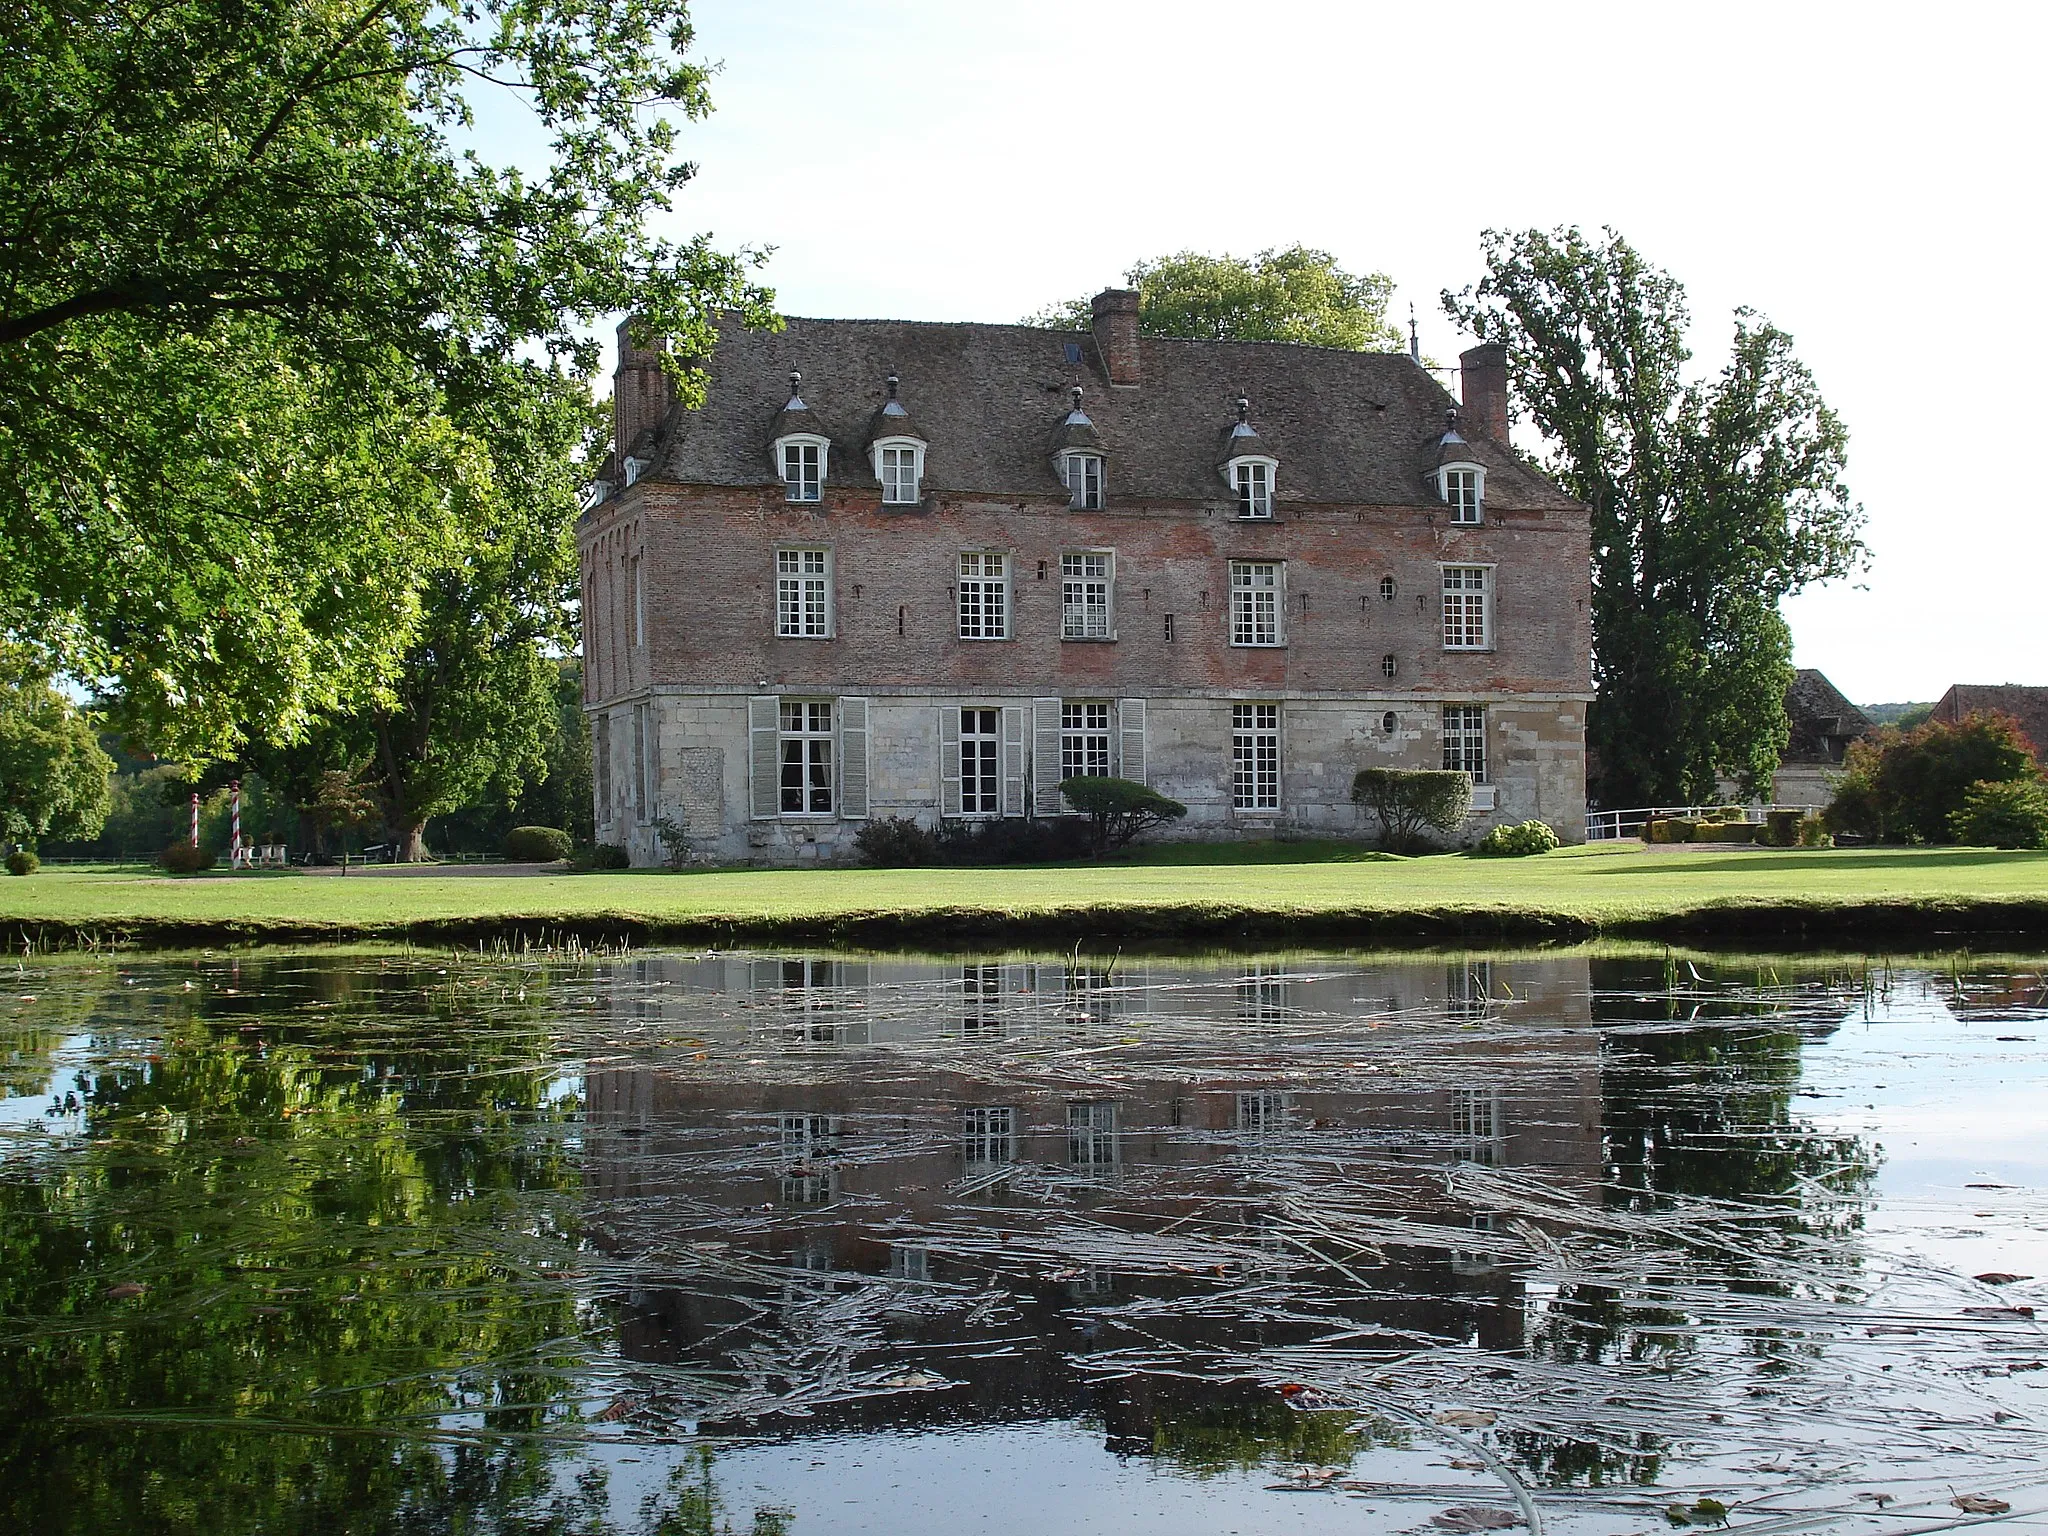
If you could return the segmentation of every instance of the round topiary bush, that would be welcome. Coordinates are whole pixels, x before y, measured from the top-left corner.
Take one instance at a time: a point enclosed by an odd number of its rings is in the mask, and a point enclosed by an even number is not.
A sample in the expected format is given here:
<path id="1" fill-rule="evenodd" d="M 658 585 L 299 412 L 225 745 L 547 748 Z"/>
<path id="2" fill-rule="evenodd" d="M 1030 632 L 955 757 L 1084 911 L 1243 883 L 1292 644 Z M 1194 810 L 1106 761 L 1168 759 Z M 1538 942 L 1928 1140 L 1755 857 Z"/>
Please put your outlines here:
<path id="1" fill-rule="evenodd" d="M 215 856 L 212 851 L 184 841 L 178 841 L 167 846 L 158 856 L 158 863 L 169 873 L 176 875 L 187 875 L 210 869 L 215 865 Z"/>
<path id="2" fill-rule="evenodd" d="M 1528 820 L 1518 825 L 1494 827 L 1472 850 L 1476 855 L 1516 857 L 1543 853 L 1559 847 L 1559 840 L 1554 830 L 1541 820 Z"/>
<path id="3" fill-rule="evenodd" d="M 503 856 L 509 862 L 526 862 L 547 863 L 568 859 L 571 853 L 573 841 L 567 832 L 553 827 L 537 826 L 521 826 L 508 831 L 502 846 Z"/>
<path id="4" fill-rule="evenodd" d="M 40 867 L 39 857 L 32 851 L 25 849 L 18 849 L 8 855 L 5 861 L 6 870 L 13 876 L 26 876 L 35 873 Z"/>

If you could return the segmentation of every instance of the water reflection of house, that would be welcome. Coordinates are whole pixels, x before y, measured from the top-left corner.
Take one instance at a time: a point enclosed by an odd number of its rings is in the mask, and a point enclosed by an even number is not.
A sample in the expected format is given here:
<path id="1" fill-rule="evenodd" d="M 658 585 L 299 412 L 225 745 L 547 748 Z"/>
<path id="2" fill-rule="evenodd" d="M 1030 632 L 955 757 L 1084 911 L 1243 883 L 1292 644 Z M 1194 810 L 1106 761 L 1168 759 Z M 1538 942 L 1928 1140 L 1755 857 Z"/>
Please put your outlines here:
<path id="1" fill-rule="evenodd" d="M 945 1416 L 1075 1407 L 1084 1392 L 1070 1358 L 1101 1343 L 1104 1308 L 1231 1285 L 1273 1284 L 1301 1297 L 1263 1329 L 1269 1343 L 1319 1311 L 1403 1348 L 1421 1337 L 1512 1349 L 1523 1337 L 1521 1281 L 1491 1250 L 1503 1221 L 1451 1194 L 1450 1172 L 1470 1163 L 1533 1169 L 1583 1194 L 1600 1181 L 1599 1045 L 1589 1020 L 1585 961 L 1270 962 L 904 961 L 712 957 L 636 960 L 608 991 L 623 1038 L 653 1033 L 665 1043 L 625 1064 L 593 1065 L 587 1077 L 587 1193 L 612 1244 L 725 1252 L 781 1268 L 782 1294 L 766 1296 L 758 1277 L 644 1290 L 621 1330 L 628 1358 L 709 1367 L 785 1313 L 848 1284 L 1007 1291 L 1028 1328 L 901 1304 L 874 1342 L 919 1349 L 927 1368 L 963 1385 L 943 1395 Z M 1288 1207 L 1302 1189 L 1341 1194 L 1386 1232 L 1364 1245 L 1306 1237 Z M 1225 1347 L 1236 1322 L 1168 1309 L 1149 1325 L 1185 1347 Z M 843 1403 L 820 1421 L 882 1422 L 937 1412 L 928 1393 Z"/>

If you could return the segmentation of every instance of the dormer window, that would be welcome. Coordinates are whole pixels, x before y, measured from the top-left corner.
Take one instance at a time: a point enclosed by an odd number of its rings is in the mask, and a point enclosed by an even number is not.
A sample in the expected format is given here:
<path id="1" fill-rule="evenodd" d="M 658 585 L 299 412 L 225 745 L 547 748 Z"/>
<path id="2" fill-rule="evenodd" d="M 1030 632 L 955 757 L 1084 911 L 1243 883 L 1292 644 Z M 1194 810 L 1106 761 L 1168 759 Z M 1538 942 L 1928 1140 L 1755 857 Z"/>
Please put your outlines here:
<path id="1" fill-rule="evenodd" d="M 1485 469 L 1474 461 L 1469 445 L 1458 429 L 1458 410 L 1453 406 L 1447 413 L 1446 428 L 1436 443 L 1434 480 L 1439 496 L 1450 508 L 1450 523 L 1459 526 L 1474 526 L 1483 523 Z"/>
<path id="2" fill-rule="evenodd" d="M 629 456 L 623 460 L 623 473 L 625 486 L 635 485 L 642 474 L 650 464 L 652 460 Z"/>
<path id="3" fill-rule="evenodd" d="M 883 487 L 882 501 L 886 504 L 913 504 L 919 502 L 923 452 L 921 444 L 910 442 L 884 443 L 876 444 L 876 468 Z"/>
<path id="4" fill-rule="evenodd" d="M 887 378 L 887 400 L 872 420 L 868 440 L 873 469 L 882 486 L 883 505 L 902 506 L 919 504 L 927 443 L 898 397 L 899 379 L 893 372 Z"/>
<path id="5" fill-rule="evenodd" d="M 816 502 L 821 500 L 826 445 L 820 441 L 792 438 L 781 441 L 782 475 L 785 483 L 786 499 L 791 502 Z"/>
<path id="6" fill-rule="evenodd" d="M 770 459 L 774 472 L 784 483 L 786 500 L 792 503 L 814 503 L 822 500 L 822 485 L 828 466 L 830 439 L 819 429 L 819 422 L 801 397 L 802 373 L 790 372 L 790 397 L 774 423 Z"/>
<path id="7" fill-rule="evenodd" d="M 1274 500 L 1278 461 L 1249 421 L 1250 401 L 1241 395 L 1237 401 L 1238 420 L 1228 431 L 1225 438 L 1221 470 L 1236 499 L 1237 515 L 1244 519 L 1271 520 L 1274 515 Z"/>
<path id="8" fill-rule="evenodd" d="M 1438 492 L 1450 509 L 1450 522 L 1455 525 L 1479 525 L 1483 520 L 1483 487 L 1484 469 L 1473 464 L 1453 464 L 1442 467 L 1438 473 Z"/>
<path id="9" fill-rule="evenodd" d="M 1062 455 L 1060 461 L 1061 477 L 1070 492 L 1070 508 L 1076 510 L 1102 510 L 1104 506 L 1104 460 L 1098 453 L 1070 452 Z"/>
<path id="10" fill-rule="evenodd" d="M 1269 520 L 1272 516 L 1272 466 L 1264 460 L 1239 460 L 1233 466 L 1239 517 Z"/>

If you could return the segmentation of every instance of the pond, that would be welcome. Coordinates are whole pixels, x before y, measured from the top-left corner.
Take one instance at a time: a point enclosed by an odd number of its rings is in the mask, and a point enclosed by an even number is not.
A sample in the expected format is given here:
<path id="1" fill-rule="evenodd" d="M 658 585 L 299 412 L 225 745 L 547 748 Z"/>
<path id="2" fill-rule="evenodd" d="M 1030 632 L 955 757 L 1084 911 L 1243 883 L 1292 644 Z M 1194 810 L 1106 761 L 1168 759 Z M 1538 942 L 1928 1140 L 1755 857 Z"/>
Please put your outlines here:
<path id="1" fill-rule="evenodd" d="M 416 952 L 23 958 L 0 986 L 0 1530 L 54 1532 L 728 1533 L 1651 1531 L 1689 1524 L 1898 1536 L 1980 1518 L 2048 1522 L 2048 1335 L 2048 1140 L 2048 960 L 2024 957 L 1881 961 L 1627 953 L 909 958 L 736 954 L 525 957 Z"/>

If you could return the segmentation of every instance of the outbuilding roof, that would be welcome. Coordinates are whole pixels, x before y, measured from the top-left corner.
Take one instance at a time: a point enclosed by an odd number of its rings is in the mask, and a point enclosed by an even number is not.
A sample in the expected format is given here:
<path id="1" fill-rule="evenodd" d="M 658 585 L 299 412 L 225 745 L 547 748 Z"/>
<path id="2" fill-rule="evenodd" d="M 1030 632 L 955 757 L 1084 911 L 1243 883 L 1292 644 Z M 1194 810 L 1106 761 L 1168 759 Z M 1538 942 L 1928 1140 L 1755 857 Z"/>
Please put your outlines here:
<path id="1" fill-rule="evenodd" d="M 916 406 L 916 430 L 928 443 L 923 484 L 940 494 L 1063 494 L 1046 446 L 1069 412 L 1072 389 L 1086 386 L 1089 422 L 1113 466 L 1111 498 L 1213 501 L 1228 495 L 1217 473 L 1217 443 L 1236 421 L 1239 397 L 1256 400 L 1261 443 L 1279 462 L 1279 502 L 1429 506 L 1439 502 L 1429 480 L 1452 397 L 1408 354 L 1361 352 L 1279 343 L 1140 338 L 1142 385 L 1109 388 L 1091 334 L 1012 325 L 791 318 L 780 334 L 748 329 L 728 319 L 705 367 L 710 379 L 702 408 L 672 413 L 657 475 L 687 483 L 715 486 L 759 485 L 768 481 L 762 448 L 789 393 L 788 374 L 801 370 L 806 414 L 834 443 L 826 483 L 866 486 L 872 483 L 864 451 L 893 373 Z M 1563 510 L 1576 504 L 1506 448 L 1474 433 L 1469 457 L 1488 468 L 1488 507 L 1495 510 Z M 1067 361 L 1078 341 L 1081 362 Z"/>

